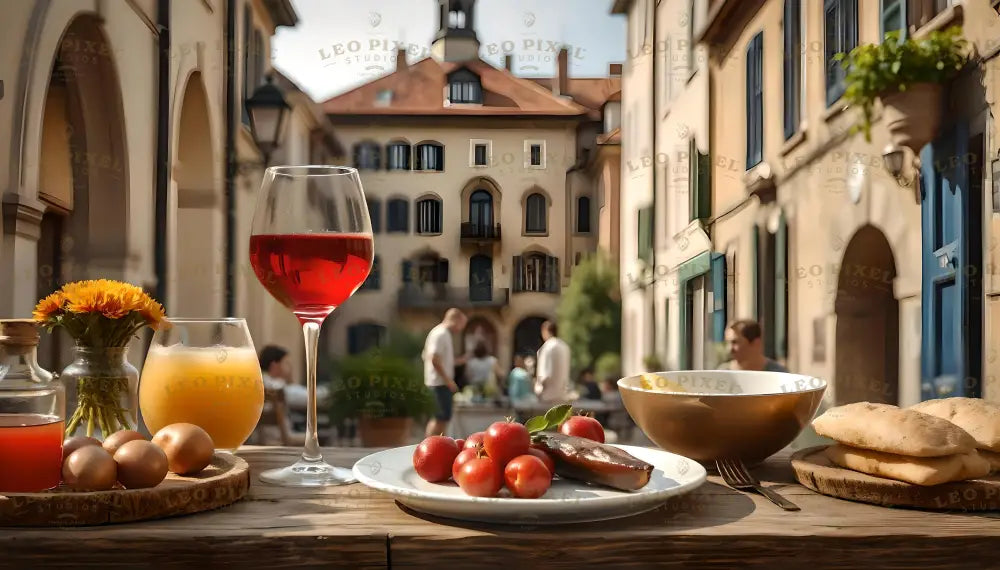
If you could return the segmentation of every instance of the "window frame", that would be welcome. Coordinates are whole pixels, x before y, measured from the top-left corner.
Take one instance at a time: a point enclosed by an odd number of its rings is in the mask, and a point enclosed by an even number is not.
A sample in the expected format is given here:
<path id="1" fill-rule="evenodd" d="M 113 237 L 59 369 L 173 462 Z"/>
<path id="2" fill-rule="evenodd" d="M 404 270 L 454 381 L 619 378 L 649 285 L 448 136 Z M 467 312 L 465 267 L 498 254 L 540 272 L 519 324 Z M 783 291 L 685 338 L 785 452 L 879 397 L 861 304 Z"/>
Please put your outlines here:
<path id="1" fill-rule="evenodd" d="M 366 202 L 373 234 L 380 234 L 382 231 L 382 200 L 376 197 L 367 197 Z"/>
<path id="2" fill-rule="evenodd" d="M 528 139 L 524 141 L 524 168 L 542 170 L 546 168 L 546 141 L 541 139 Z M 532 163 L 532 146 L 539 146 L 539 153 L 540 163 L 536 165 Z"/>
<path id="3" fill-rule="evenodd" d="M 385 147 L 386 171 L 409 171 L 413 169 L 413 148 L 408 141 L 401 140 L 396 140 L 388 142 Z M 394 148 L 406 148 L 406 158 L 405 169 L 394 165 L 392 159 Z"/>
<path id="4" fill-rule="evenodd" d="M 470 145 L 469 166 L 472 168 L 487 168 L 492 164 L 493 156 L 492 141 L 487 139 L 470 139 Z M 485 146 L 486 150 L 486 160 L 484 164 L 477 164 L 476 159 L 476 150 L 478 146 Z"/>
<path id="5" fill-rule="evenodd" d="M 415 172 L 444 172 L 445 164 L 445 148 L 443 144 L 432 141 L 424 141 L 414 145 L 413 162 L 413 166 L 412 170 Z M 439 149 L 438 164 L 438 168 L 428 168 L 424 162 L 422 152 L 426 148 Z"/>
<path id="6" fill-rule="evenodd" d="M 476 105 L 483 105 L 484 95 L 481 78 L 476 74 L 467 68 L 463 67 L 453 72 L 448 75 L 446 88 L 447 92 L 447 100 L 449 104 Z M 456 91 L 456 87 L 458 88 L 459 97 L 458 101 L 453 97 Z M 467 88 L 469 92 L 466 93 Z"/>
<path id="7" fill-rule="evenodd" d="M 364 140 L 353 143 L 352 147 L 352 160 L 354 168 L 360 171 L 378 171 L 382 169 L 382 146 L 375 141 L 369 140 Z M 375 149 L 375 156 L 374 167 L 362 165 L 359 151 L 364 148 Z"/>
<path id="8" fill-rule="evenodd" d="M 414 230 L 417 235 L 440 235 L 443 231 L 443 202 L 441 198 L 433 195 L 426 195 L 416 199 L 414 210 Z M 436 204 L 436 212 L 432 211 L 427 215 L 430 219 L 430 229 L 424 229 L 423 223 L 425 215 L 423 211 L 424 204 Z"/>
<path id="9" fill-rule="evenodd" d="M 746 106 L 745 127 L 746 170 L 750 170 L 763 161 L 764 123 L 764 110 L 763 35 L 763 30 L 753 36 L 746 46 L 745 91 L 745 102 Z"/>
<path id="10" fill-rule="evenodd" d="M 575 221 L 575 233 L 583 235 L 589 235 L 593 233 L 593 214 L 592 199 L 590 195 L 578 195 L 575 201 L 576 212 Z M 586 199 L 586 217 L 583 218 L 582 203 Z M 580 221 L 586 220 L 586 228 L 582 230 Z"/>
<path id="11" fill-rule="evenodd" d="M 410 203 L 407 199 L 399 197 L 394 197 L 387 200 L 386 204 L 386 234 L 410 234 L 409 221 L 409 207 Z M 402 229 L 399 229 L 398 226 L 393 224 L 394 219 L 393 214 L 393 206 L 396 204 L 403 204 L 403 212 L 399 215 L 399 219 L 403 220 Z"/>
<path id="12" fill-rule="evenodd" d="M 802 0 L 784 0 L 783 11 L 783 28 L 782 32 L 784 52 L 783 63 L 783 87 L 784 109 L 783 117 L 784 129 L 784 140 L 787 141 L 800 131 L 803 113 L 802 104 L 803 98 L 802 31 L 803 33 Z"/>
<path id="13" fill-rule="evenodd" d="M 542 236 L 548 235 L 548 218 L 549 200 L 547 196 L 541 192 L 537 191 L 533 191 L 526 196 L 524 202 L 523 225 L 523 235 Z M 532 198 L 539 197 L 541 200 L 541 229 L 531 229 L 529 222 L 531 211 Z"/>
<path id="14" fill-rule="evenodd" d="M 842 52 L 849 52 L 859 44 L 858 0 L 824 0 L 823 15 L 824 45 L 824 73 L 825 99 L 827 108 L 831 107 L 841 99 L 846 89 L 846 72 L 839 62 L 832 60 L 836 54 Z M 835 22 L 838 28 L 835 32 L 835 39 L 838 44 L 832 47 L 828 41 L 830 37 L 829 22 L 830 12 L 835 10 Z M 832 79 L 831 72 L 836 76 Z"/>
<path id="15" fill-rule="evenodd" d="M 362 283 L 358 290 L 359 292 L 368 291 L 377 291 L 381 290 L 381 277 L 380 256 L 377 254 L 373 256 L 373 261 L 371 270 L 367 278 Z"/>
<path id="16" fill-rule="evenodd" d="M 359 336 L 362 331 L 375 331 L 377 338 L 374 348 L 382 347 L 387 340 L 388 332 L 388 328 L 384 325 L 374 322 L 366 322 L 354 323 L 347 327 L 347 354 L 354 355 L 362 354 L 366 350 L 354 350 L 360 343 Z M 368 347 L 369 350 L 374 347 Z"/>

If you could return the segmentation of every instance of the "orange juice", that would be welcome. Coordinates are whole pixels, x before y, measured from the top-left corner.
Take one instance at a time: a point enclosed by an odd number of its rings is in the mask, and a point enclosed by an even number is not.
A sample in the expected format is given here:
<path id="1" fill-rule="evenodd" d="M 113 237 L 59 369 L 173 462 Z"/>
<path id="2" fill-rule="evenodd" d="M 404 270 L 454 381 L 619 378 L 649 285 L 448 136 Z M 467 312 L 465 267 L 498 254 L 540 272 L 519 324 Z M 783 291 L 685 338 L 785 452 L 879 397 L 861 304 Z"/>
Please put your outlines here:
<path id="1" fill-rule="evenodd" d="M 170 424 L 184 422 L 200 426 L 211 436 L 217 449 L 234 450 L 244 443 L 253 431 L 261 415 L 264 399 L 262 376 L 257 356 L 252 347 L 189 347 L 177 344 L 169 347 L 151 346 L 144 363 L 139 390 L 139 402 L 144 421 L 151 434 Z"/>

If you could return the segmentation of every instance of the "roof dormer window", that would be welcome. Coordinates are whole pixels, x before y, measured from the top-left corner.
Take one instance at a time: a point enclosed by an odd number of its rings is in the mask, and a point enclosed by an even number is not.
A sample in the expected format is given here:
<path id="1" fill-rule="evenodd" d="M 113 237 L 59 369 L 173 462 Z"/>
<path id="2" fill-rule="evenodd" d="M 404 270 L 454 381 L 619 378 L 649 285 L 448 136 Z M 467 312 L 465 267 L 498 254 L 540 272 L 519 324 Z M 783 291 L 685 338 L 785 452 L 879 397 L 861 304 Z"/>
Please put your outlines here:
<path id="1" fill-rule="evenodd" d="M 448 76 L 448 99 L 451 104 L 461 103 L 464 104 L 482 104 L 482 89 L 480 78 L 475 74 L 467 69 L 461 69 Z"/>

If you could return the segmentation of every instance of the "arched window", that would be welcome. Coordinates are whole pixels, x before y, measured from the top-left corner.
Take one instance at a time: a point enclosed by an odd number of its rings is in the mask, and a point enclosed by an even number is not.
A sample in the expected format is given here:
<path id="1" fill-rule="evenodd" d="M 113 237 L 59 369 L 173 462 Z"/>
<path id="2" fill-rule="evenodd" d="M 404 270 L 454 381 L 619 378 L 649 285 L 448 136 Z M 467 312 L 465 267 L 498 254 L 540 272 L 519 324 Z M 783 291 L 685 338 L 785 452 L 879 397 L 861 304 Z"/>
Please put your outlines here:
<path id="1" fill-rule="evenodd" d="M 463 68 L 451 73 L 448 77 L 448 98 L 451 104 L 459 103 L 470 104 L 483 104 L 481 79 L 474 73 L 467 69 Z"/>
<path id="2" fill-rule="evenodd" d="M 377 170 L 381 168 L 381 148 L 376 142 L 370 141 L 356 143 L 353 147 L 353 156 L 355 168 L 359 170 Z"/>
<path id="3" fill-rule="evenodd" d="M 411 170 L 411 146 L 406 141 L 395 141 L 388 144 L 386 148 L 387 164 L 387 170 Z"/>
<path id="4" fill-rule="evenodd" d="M 577 200 L 577 233 L 591 233 L 591 202 L 589 196 L 580 196 Z"/>
<path id="5" fill-rule="evenodd" d="M 416 232 L 419 234 L 438 234 L 442 232 L 442 204 L 441 200 L 435 197 L 429 197 L 418 200 L 416 204 Z"/>
<path id="6" fill-rule="evenodd" d="M 385 326 L 375 323 L 358 323 L 348 327 L 348 353 L 354 355 L 363 353 L 371 349 L 383 346 L 386 340 L 387 334 L 387 330 Z"/>
<path id="7" fill-rule="evenodd" d="M 367 201 L 367 206 L 371 222 L 372 232 L 376 234 L 382 232 L 382 218 L 381 201 L 375 198 L 369 198 Z"/>
<path id="8" fill-rule="evenodd" d="M 520 256 L 513 256 L 513 292 L 539 292 L 558 293 L 561 289 L 559 273 L 559 258 L 538 252 L 530 252 Z"/>
<path id="9" fill-rule="evenodd" d="M 409 221 L 408 210 L 409 203 L 406 199 L 397 198 L 388 200 L 387 211 L 387 233 L 408 233 L 409 229 L 408 222 Z"/>
<path id="10" fill-rule="evenodd" d="M 414 170 L 425 171 L 444 171 L 444 156 L 443 145 L 436 143 L 421 143 L 416 146 L 416 158 Z"/>
<path id="11" fill-rule="evenodd" d="M 470 197 L 469 206 L 469 221 L 475 230 L 487 231 L 493 225 L 493 199 L 491 194 L 487 190 L 480 189 L 473 192 Z"/>
<path id="12" fill-rule="evenodd" d="M 525 208 L 525 233 L 547 233 L 547 201 L 544 195 L 538 193 L 534 193 L 527 197 Z"/>

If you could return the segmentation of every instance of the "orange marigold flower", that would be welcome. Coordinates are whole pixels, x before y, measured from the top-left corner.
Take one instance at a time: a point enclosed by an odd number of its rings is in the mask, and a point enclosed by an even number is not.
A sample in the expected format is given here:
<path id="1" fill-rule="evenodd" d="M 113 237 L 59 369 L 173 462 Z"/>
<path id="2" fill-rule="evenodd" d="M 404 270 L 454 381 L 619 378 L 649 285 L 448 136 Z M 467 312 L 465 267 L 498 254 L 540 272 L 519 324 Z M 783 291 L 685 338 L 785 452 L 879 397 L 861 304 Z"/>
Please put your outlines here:
<path id="1" fill-rule="evenodd" d="M 33 313 L 34 320 L 40 322 L 45 322 L 55 316 L 58 312 L 62 310 L 66 299 L 61 291 L 56 291 L 39 301 Z"/>

